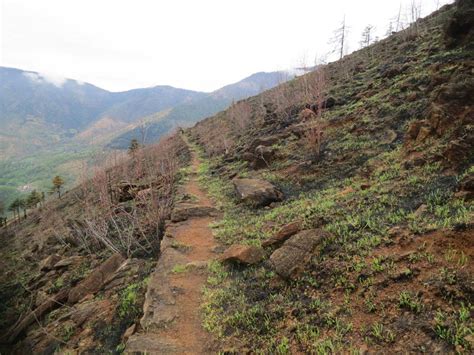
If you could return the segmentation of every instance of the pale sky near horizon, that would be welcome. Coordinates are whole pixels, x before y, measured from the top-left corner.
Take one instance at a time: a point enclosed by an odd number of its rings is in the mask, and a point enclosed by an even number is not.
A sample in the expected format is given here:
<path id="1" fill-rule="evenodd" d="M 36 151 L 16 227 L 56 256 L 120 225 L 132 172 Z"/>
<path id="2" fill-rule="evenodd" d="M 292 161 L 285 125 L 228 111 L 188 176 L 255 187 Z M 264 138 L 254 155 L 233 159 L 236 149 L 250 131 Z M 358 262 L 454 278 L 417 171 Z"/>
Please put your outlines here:
<path id="1" fill-rule="evenodd" d="M 294 0 L 290 1 L 270 0 L 166 0 L 0 0 L 0 65 L 41 72 L 59 83 L 65 77 L 87 82 L 111 91 L 119 91 L 142 87 L 165 85 L 203 91 L 211 91 L 239 80 L 255 72 L 287 69 L 299 66 L 304 60 L 308 66 L 313 64 L 315 55 L 324 56 L 331 48 L 328 41 L 345 16 L 349 31 L 349 51 L 357 50 L 363 28 L 368 24 L 374 25 L 378 36 L 383 37 L 390 21 L 396 17 L 401 6 L 403 18 L 413 1 L 421 7 L 421 15 L 425 16 L 444 4 L 452 2 L 448 0 Z"/>

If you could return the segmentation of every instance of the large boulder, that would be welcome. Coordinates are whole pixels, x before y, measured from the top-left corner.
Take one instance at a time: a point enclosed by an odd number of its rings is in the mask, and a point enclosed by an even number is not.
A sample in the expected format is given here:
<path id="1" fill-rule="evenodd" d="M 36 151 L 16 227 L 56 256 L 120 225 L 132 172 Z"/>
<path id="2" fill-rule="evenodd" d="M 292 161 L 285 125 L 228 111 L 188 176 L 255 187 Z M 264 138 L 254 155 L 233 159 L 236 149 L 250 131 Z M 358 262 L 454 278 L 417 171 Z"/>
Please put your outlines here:
<path id="1" fill-rule="evenodd" d="M 227 249 L 222 255 L 219 260 L 223 262 L 231 262 L 249 265 L 255 264 L 261 261 L 264 257 L 264 253 L 262 249 L 254 246 L 240 245 L 233 245 Z"/>
<path id="2" fill-rule="evenodd" d="M 296 277 L 304 268 L 309 261 L 315 250 L 322 240 L 330 236 L 329 233 L 321 229 L 315 229 L 313 230 L 304 230 L 294 235 L 285 242 L 281 247 L 274 251 L 270 258 L 270 263 L 275 272 L 282 277 L 287 279 Z"/>
<path id="3" fill-rule="evenodd" d="M 108 258 L 107 260 L 91 272 L 88 276 L 72 289 L 69 291 L 68 298 L 68 303 L 73 304 L 77 302 L 87 295 L 89 294 L 93 294 L 99 291 L 109 278 L 111 278 L 117 270 L 122 265 L 125 260 L 122 255 L 117 253 Z"/>
<path id="4" fill-rule="evenodd" d="M 266 206 L 273 202 L 277 202 L 282 200 L 283 194 L 275 186 L 268 182 L 263 180 L 258 179 L 242 178 L 237 178 L 233 180 L 236 193 L 240 200 L 245 203 L 257 207 Z"/>

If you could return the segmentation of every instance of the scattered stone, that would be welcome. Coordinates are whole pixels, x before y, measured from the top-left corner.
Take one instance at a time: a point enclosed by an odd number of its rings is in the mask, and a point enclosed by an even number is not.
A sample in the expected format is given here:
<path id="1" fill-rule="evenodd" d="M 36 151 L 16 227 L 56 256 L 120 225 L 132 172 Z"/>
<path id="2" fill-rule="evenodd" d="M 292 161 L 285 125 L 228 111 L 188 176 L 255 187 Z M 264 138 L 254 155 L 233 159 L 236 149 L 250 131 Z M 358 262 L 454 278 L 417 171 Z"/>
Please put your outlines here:
<path id="1" fill-rule="evenodd" d="M 420 127 L 418 134 L 416 138 L 416 142 L 419 143 L 424 141 L 429 137 L 432 135 L 432 130 L 431 128 L 426 126 L 421 126 L 423 127 Z"/>
<path id="2" fill-rule="evenodd" d="M 474 199 L 474 175 L 471 174 L 462 179 L 460 183 L 458 195 L 462 197 L 466 200 L 470 200 Z"/>
<path id="3" fill-rule="evenodd" d="M 274 159 L 276 154 L 275 150 L 271 147 L 266 146 L 262 145 L 260 145 L 255 149 L 255 153 L 258 158 L 264 161 L 267 165 Z"/>
<path id="4" fill-rule="evenodd" d="M 257 179 L 241 178 L 233 179 L 233 183 L 237 194 L 241 201 L 248 204 L 253 206 L 258 207 L 266 206 L 273 202 L 277 202 L 282 200 L 283 195 L 275 186 L 268 182 L 263 180 Z"/>
<path id="5" fill-rule="evenodd" d="M 270 162 L 274 160 L 276 155 L 276 150 L 271 147 L 261 145 L 256 148 L 254 152 L 247 152 L 243 153 L 242 158 L 243 160 L 248 162 L 250 167 L 255 170 L 263 168 L 268 167 Z"/>
<path id="6" fill-rule="evenodd" d="M 270 258 L 270 263 L 277 274 L 284 278 L 294 278 L 302 271 L 310 259 L 316 247 L 321 243 L 322 239 L 329 237 L 329 233 L 321 229 L 315 229 L 313 230 L 304 230 L 294 235 L 289 239 L 278 249 L 274 251 Z"/>
<path id="7" fill-rule="evenodd" d="M 125 343 L 135 332 L 136 328 L 136 324 L 134 324 L 128 328 L 127 329 L 123 335 L 122 338 Z"/>
<path id="8" fill-rule="evenodd" d="M 181 204 L 174 208 L 171 217 L 171 222 L 179 222 L 184 221 L 190 218 L 197 217 L 201 217 L 214 216 L 217 214 L 217 210 L 215 208 L 208 206 L 197 206 L 189 204 Z"/>
<path id="9" fill-rule="evenodd" d="M 413 274 L 412 270 L 406 267 L 402 267 L 402 268 L 397 269 L 392 273 L 391 278 L 392 280 L 399 281 L 406 280 L 412 277 L 414 275 Z"/>
<path id="10" fill-rule="evenodd" d="M 300 138 L 304 136 L 308 130 L 308 126 L 307 123 L 303 122 L 304 123 L 300 123 L 293 125 L 289 128 L 289 132 L 295 136 L 295 137 Z"/>
<path id="11" fill-rule="evenodd" d="M 59 255 L 55 254 L 49 256 L 40 262 L 40 271 L 46 271 L 51 270 L 54 268 L 55 264 L 59 262 L 61 259 L 61 257 Z"/>
<path id="12" fill-rule="evenodd" d="M 414 213 L 414 215 L 418 217 L 424 214 L 428 211 L 428 206 L 425 204 L 421 204 Z"/>
<path id="13" fill-rule="evenodd" d="M 443 157 L 450 163 L 455 166 L 459 165 L 465 161 L 470 158 L 470 152 L 472 152 L 472 146 L 466 143 L 459 140 L 451 140 L 448 144 L 444 152 L 443 153 Z"/>
<path id="14" fill-rule="evenodd" d="M 298 221 L 297 222 L 293 222 L 284 226 L 274 235 L 266 240 L 262 242 L 262 246 L 265 247 L 272 245 L 281 243 L 287 240 L 287 239 L 301 230 L 301 223 L 302 222 Z"/>
<path id="15" fill-rule="evenodd" d="M 414 140 L 416 139 L 419 133 L 420 129 L 423 125 L 427 124 L 427 121 L 425 120 L 418 120 L 411 122 L 409 125 L 406 133 L 409 139 Z"/>
<path id="16" fill-rule="evenodd" d="M 412 152 L 407 158 L 403 164 L 405 169 L 410 169 L 414 167 L 417 167 L 422 166 L 426 164 L 426 159 L 424 156 L 423 152 Z"/>
<path id="17" fill-rule="evenodd" d="M 99 267 L 94 270 L 82 281 L 78 285 L 71 289 L 68 295 L 68 303 L 73 304 L 79 301 L 85 296 L 89 294 L 93 294 L 100 290 L 106 281 L 122 264 L 126 260 L 119 254 L 115 254 L 110 257 L 103 263 Z"/>
<path id="18" fill-rule="evenodd" d="M 380 141 L 381 144 L 390 144 L 394 142 L 397 138 L 397 134 L 394 130 L 388 129 L 383 133 L 381 138 Z"/>
<path id="19" fill-rule="evenodd" d="M 83 257 L 81 256 L 72 256 L 61 260 L 54 265 L 55 270 L 56 269 L 70 266 L 71 265 L 76 265 L 81 263 L 83 259 Z"/>
<path id="20" fill-rule="evenodd" d="M 71 314 L 71 319 L 75 324 L 78 327 L 82 326 L 85 322 L 93 318 L 102 318 L 102 315 L 109 312 L 111 308 L 112 304 L 109 300 L 105 299 L 106 300 L 101 300 L 93 302 L 85 303 L 80 304 L 75 311 Z"/>
<path id="21" fill-rule="evenodd" d="M 298 116 L 300 121 L 303 122 L 309 121 L 317 118 L 316 114 L 313 110 L 306 108 L 300 112 Z"/>
<path id="22" fill-rule="evenodd" d="M 322 106 L 327 109 L 331 108 L 335 106 L 337 102 L 335 98 L 330 96 L 324 102 Z"/>
<path id="23" fill-rule="evenodd" d="M 262 146 L 269 147 L 277 143 L 289 135 L 286 133 L 283 134 L 279 134 L 267 137 L 261 138 L 256 138 L 250 145 L 248 151 L 251 152 L 255 152 L 256 148 L 260 146 Z"/>
<path id="24" fill-rule="evenodd" d="M 222 262 L 234 262 L 248 265 L 252 265 L 257 263 L 261 261 L 264 257 L 264 253 L 262 249 L 254 246 L 240 245 L 233 245 L 227 249 L 219 259 Z"/>
<path id="25" fill-rule="evenodd" d="M 380 75 L 382 78 L 386 78 L 391 79 L 399 75 L 404 71 L 404 67 L 403 67 L 399 65 L 383 65 L 380 70 Z"/>

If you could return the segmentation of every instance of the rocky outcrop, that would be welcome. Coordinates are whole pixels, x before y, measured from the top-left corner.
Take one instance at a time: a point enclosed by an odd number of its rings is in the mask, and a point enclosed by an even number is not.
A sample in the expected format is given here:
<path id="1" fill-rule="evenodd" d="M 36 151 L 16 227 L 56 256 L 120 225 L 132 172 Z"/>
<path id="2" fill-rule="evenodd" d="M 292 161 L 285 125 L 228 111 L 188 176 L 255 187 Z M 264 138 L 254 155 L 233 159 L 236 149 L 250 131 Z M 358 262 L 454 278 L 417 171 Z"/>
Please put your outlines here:
<path id="1" fill-rule="evenodd" d="M 445 30 L 445 40 L 447 48 L 452 48 L 465 43 L 469 43 L 474 37 L 474 6 L 472 0 L 457 0 L 457 9 L 447 24 Z"/>
<path id="2" fill-rule="evenodd" d="M 177 206 L 174 209 L 171 216 L 171 222 L 177 222 L 184 221 L 190 218 L 197 217 L 217 216 L 217 210 L 210 206 L 202 206 L 190 204 L 182 203 Z"/>
<path id="3" fill-rule="evenodd" d="M 252 169 L 259 169 L 268 167 L 271 162 L 277 158 L 277 151 L 272 146 L 288 136 L 288 134 L 279 134 L 268 137 L 262 138 L 257 138 L 251 143 L 246 151 L 241 156 L 242 160 L 247 161 Z"/>
<path id="4" fill-rule="evenodd" d="M 175 295 L 171 286 L 169 276 L 174 266 L 178 264 L 182 264 L 186 263 L 186 257 L 181 253 L 173 248 L 169 247 L 163 250 L 156 268 L 151 276 L 148 286 L 143 307 L 144 313 L 140 323 L 143 329 L 158 328 L 164 327 L 175 319 L 178 313 L 178 306 L 176 303 Z"/>
<path id="5" fill-rule="evenodd" d="M 78 304 L 75 309 L 70 316 L 75 325 L 79 327 L 83 325 L 87 321 L 91 319 L 100 317 L 103 313 L 103 315 L 110 313 L 109 311 L 112 306 L 111 300 L 104 299 L 106 300 L 101 300 L 83 303 L 84 304 Z"/>
<path id="6" fill-rule="evenodd" d="M 257 179 L 242 178 L 238 178 L 233 180 L 234 187 L 237 195 L 240 200 L 245 203 L 257 207 L 266 206 L 273 202 L 277 202 L 283 200 L 283 195 L 275 186 L 268 182 L 263 180 Z"/>
<path id="7" fill-rule="evenodd" d="M 116 271 L 122 265 L 125 260 L 121 254 L 115 254 L 110 257 L 103 263 L 99 267 L 94 270 L 82 281 L 78 285 L 71 289 L 68 295 L 68 303 L 73 304 L 77 302 L 87 295 L 89 294 L 93 294 L 100 290 L 105 283 Z"/>
<path id="8" fill-rule="evenodd" d="M 0 338 L 0 341 L 5 341 L 10 343 L 14 341 L 21 332 L 34 322 L 41 318 L 45 313 L 55 308 L 59 307 L 62 303 L 68 296 L 68 290 L 62 290 L 55 295 L 50 297 L 35 309 L 22 318 L 21 321 L 8 331 L 4 336 Z"/>
<path id="9" fill-rule="evenodd" d="M 270 258 L 270 264 L 277 274 L 284 278 L 294 278 L 301 272 L 309 261 L 316 247 L 321 243 L 323 239 L 329 237 L 329 233 L 321 229 L 315 229 L 313 230 L 305 230 L 296 234 L 286 241 L 281 247 L 274 251 Z"/>
<path id="10" fill-rule="evenodd" d="M 262 249 L 254 246 L 242 245 L 231 245 L 222 255 L 219 259 L 222 262 L 228 262 L 249 265 L 255 264 L 261 261 L 264 257 L 264 253 Z"/>
<path id="11" fill-rule="evenodd" d="M 59 255 L 55 254 L 49 256 L 40 262 L 39 269 L 40 267 L 40 271 L 45 271 L 52 270 L 55 266 L 61 259 L 61 258 Z"/>
<path id="12" fill-rule="evenodd" d="M 80 264 L 83 260 L 84 258 L 81 256 L 72 256 L 61 260 L 54 264 L 54 268 L 56 269 L 70 267 L 68 266 Z"/>

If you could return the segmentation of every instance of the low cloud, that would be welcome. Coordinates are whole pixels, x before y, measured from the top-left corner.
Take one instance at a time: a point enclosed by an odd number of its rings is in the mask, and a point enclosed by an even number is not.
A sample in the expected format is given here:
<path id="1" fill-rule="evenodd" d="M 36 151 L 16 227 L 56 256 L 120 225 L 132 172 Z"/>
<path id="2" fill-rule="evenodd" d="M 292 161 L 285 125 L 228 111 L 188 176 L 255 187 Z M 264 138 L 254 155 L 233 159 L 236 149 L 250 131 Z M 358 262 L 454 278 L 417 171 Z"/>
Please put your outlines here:
<path id="1" fill-rule="evenodd" d="M 51 74 L 43 73 L 30 72 L 26 72 L 22 74 L 32 81 L 39 84 L 46 83 L 48 83 L 54 85 L 59 88 L 62 87 L 67 80 L 66 78 Z"/>

